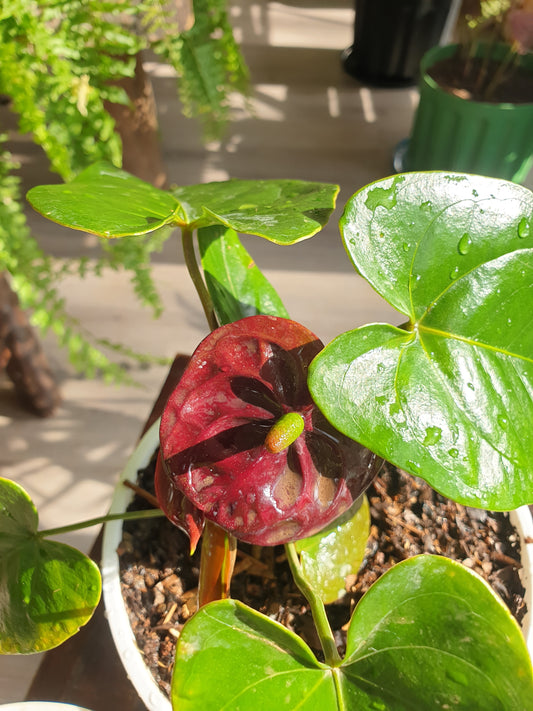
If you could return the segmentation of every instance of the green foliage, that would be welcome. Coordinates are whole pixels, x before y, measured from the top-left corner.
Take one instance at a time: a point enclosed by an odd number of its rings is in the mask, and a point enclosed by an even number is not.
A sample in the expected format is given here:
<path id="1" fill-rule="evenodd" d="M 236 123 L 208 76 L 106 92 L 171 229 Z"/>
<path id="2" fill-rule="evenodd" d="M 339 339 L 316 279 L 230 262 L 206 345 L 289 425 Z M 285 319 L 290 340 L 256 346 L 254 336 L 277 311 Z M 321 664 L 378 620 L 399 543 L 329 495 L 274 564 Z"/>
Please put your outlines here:
<path id="1" fill-rule="evenodd" d="M 533 483 L 530 475 L 533 447 L 529 424 L 533 419 L 533 333 L 530 324 L 533 302 L 531 275 L 533 271 L 533 194 L 527 188 L 491 178 L 437 173 L 412 173 L 385 179 L 360 190 L 347 204 L 341 223 L 345 247 L 356 268 L 382 296 L 402 314 L 408 323 L 401 328 L 387 324 L 371 324 L 338 336 L 317 357 L 310 367 L 310 388 L 316 403 L 335 427 L 394 464 L 427 480 L 436 490 L 462 504 L 504 511 L 533 501 Z"/>
<path id="2" fill-rule="evenodd" d="M 160 0 L 145 0 L 140 4 L 145 8 L 144 25 L 149 34 L 155 34 L 155 38 L 151 45 L 153 50 L 176 69 L 178 76 L 178 90 L 185 116 L 198 118 L 202 125 L 205 139 L 220 138 L 229 119 L 229 99 L 232 92 L 237 92 L 246 96 L 249 89 L 249 74 L 229 23 L 226 10 L 227 0 L 193 0 L 194 25 L 182 32 L 170 13 L 162 11 Z"/>
<path id="3" fill-rule="evenodd" d="M 242 245 L 236 232 L 229 228 L 215 225 L 210 227 L 201 228 L 198 232 L 198 241 L 202 264 L 207 287 L 212 297 L 218 321 L 221 325 L 235 321 L 241 318 L 258 314 L 265 314 L 285 317 L 289 316 L 279 297 Z"/>
<path id="4" fill-rule="evenodd" d="M 370 529 L 370 513 L 368 501 L 365 495 L 362 495 L 349 510 L 320 532 L 310 537 L 295 542 L 295 548 L 299 555 L 303 574 L 325 604 L 332 603 L 343 597 L 346 591 L 346 579 L 350 576 L 356 576 L 365 557 L 366 545 Z"/>
<path id="5" fill-rule="evenodd" d="M 118 165 L 122 161 L 120 140 L 114 132 L 114 122 L 105 109 L 104 101 L 127 103 L 127 97 L 124 92 L 109 84 L 110 80 L 133 75 L 136 54 L 141 48 L 141 43 L 130 33 L 122 29 L 114 18 L 124 9 L 120 1 L 103 3 L 98 0 L 14 0 L 3 5 L 0 21 L 0 92 L 11 99 L 13 109 L 19 116 L 20 133 L 31 133 L 34 141 L 43 147 L 49 159 L 51 168 L 65 179 L 71 179 L 84 165 L 105 158 Z"/>
<path id="6" fill-rule="evenodd" d="M 203 608 L 185 624 L 178 641 L 172 686 L 172 705 L 182 711 L 239 709 L 243 711 L 289 709 L 340 711 L 363 709 L 395 711 L 425 711 L 429 708 L 471 711 L 526 711 L 530 706 L 533 682 L 528 652 L 517 623 L 484 581 L 459 564 L 439 556 L 417 556 L 394 566 L 372 586 L 356 608 L 349 626 L 345 659 L 338 665 L 320 663 L 300 638 L 269 618 L 235 601 L 229 600 L 211 603 Z"/>
<path id="7" fill-rule="evenodd" d="M 157 189 L 124 171 L 102 162 L 85 169 L 76 179 L 66 185 L 43 185 L 32 188 L 27 195 L 29 201 L 38 212 L 60 224 L 109 238 L 144 235 L 166 226 L 180 226 L 192 230 L 215 225 L 223 225 L 239 232 L 260 236 L 278 244 L 289 245 L 308 238 L 320 231 L 327 222 L 334 208 L 339 186 L 326 183 L 292 180 L 230 180 L 175 188 L 172 192 Z M 124 212 L 124 197 L 137 206 L 135 212 Z"/>
<path id="8" fill-rule="evenodd" d="M 46 540 L 37 532 L 38 516 L 34 504 L 23 489 L 13 482 L 0 478 L 0 654 L 24 654 L 42 651 L 55 647 L 71 636 L 90 619 L 100 598 L 101 586 L 100 574 L 96 564 L 81 552 L 65 544 Z"/>
<path id="9" fill-rule="evenodd" d="M 0 7 L 0 94 L 7 96 L 19 120 L 19 132 L 28 133 L 47 155 L 51 170 L 70 181 L 87 165 L 103 159 L 119 167 L 122 160 L 120 140 L 106 106 L 113 103 L 128 104 L 128 96 L 116 83 L 134 74 L 137 53 L 150 47 L 174 66 L 178 74 L 178 88 L 186 115 L 200 118 L 206 137 L 220 136 L 228 120 L 228 96 L 233 91 L 247 91 L 247 73 L 227 19 L 224 0 L 195 2 L 196 23 L 183 34 L 171 12 L 172 4 L 164 6 L 156 0 L 44 0 L 9 0 Z M 26 224 L 17 181 L 9 172 L 14 166 L 6 151 L 2 157 L 0 192 L 4 198 L 0 209 L 4 219 L 0 228 L 0 270 L 8 271 L 23 308 L 32 310 L 32 322 L 43 330 L 52 329 L 67 348 L 74 367 L 92 377 L 100 371 L 106 378 L 124 380 L 124 370 L 111 363 L 101 348 L 110 348 L 138 361 L 151 360 L 125 347 L 93 337 L 71 318 L 57 292 L 61 277 L 68 273 L 83 276 L 90 272 L 99 274 L 106 268 L 129 270 L 135 294 L 157 317 L 163 309 L 150 272 L 151 253 L 171 234 L 169 230 L 127 242 L 102 245 L 103 256 L 95 262 L 71 259 L 66 265 L 41 252 Z"/>
<path id="10" fill-rule="evenodd" d="M 9 154 L 5 153 L 0 157 L 0 270 L 8 272 L 11 276 L 11 284 L 18 297 L 22 307 L 30 311 L 32 323 L 44 334 L 50 331 L 54 333 L 60 345 L 65 348 L 74 368 L 90 377 L 101 375 L 108 381 L 133 383 L 125 369 L 110 359 L 104 351 L 121 355 L 136 362 L 160 362 L 155 358 L 137 353 L 120 344 L 95 337 L 67 312 L 65 301 L 57 289 L 62 279 L 70 274 L 84 275 L 90 272 L 98 273 L 105 265 L 116 269 L 124 267 L 132 269 L 133 284 L 140 299 L 158 309 L 158 299 L 148 273 L 149 251 L 153 244 L 148 247 L 142 242 L 135 242 L 126 250 L 123 245 L 106 259 L 90 262 L 85 259 L 62 262 L 44 253 L 28 228 L 20 195 L 20 182 L 17 176 L 10 173 L 11 161 Z"/>

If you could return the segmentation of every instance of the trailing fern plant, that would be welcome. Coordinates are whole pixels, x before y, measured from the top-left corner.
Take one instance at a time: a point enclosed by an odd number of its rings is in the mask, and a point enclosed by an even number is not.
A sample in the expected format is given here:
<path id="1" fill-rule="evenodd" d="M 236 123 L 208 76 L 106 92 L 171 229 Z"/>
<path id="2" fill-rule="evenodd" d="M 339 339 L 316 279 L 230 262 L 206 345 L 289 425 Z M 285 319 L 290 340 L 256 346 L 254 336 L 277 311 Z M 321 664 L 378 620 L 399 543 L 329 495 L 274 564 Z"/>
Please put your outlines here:
<path id="1" fill-rule="evenodd" d="M 206 139 L 220 136 L 229 120 L 229 96 L 232 91 L 247 92 L 248 75 L 225 12 L 226 0 L 194 0 L 191 7 L 193 22 L 184 30 L 170 4 L 164 5 L 157 0 L 11 0 L 0 7 L 0 93 L 8 99 L 12 110 L 17 114 L 19 132 L 30 133 L 35 143 L 43 148 L 53 172 L 70 181 L 88 164 L 105 158 L 119 168 L 122 162 L 121 142 L 106 104 L 128 104 L 127 94 L 116 82 L 134 75 L 137 55 L 149 47 L 175 68 L 178 76 L 177 87 L 185 115 L 199 117 Z M 162 306 L 150 273 L 150 254 L 161 247 L 169 231 L 120 243 L 102 243 L 102 256 L 99 260 L 73 259 L 63 262 L 42 251 L 26 223 L 15 163 L 6 148 L 4 135 L 0 169 L 0 271 L 6 272 L 23 308 L 30 310 L 33 324 L 44 332 L 51 329 L 65 348 L 75 369 L 91 377 L 101 372 L 106 379 L 122 380 L 128 376 L 103 353 L 110 349 L 139 361 L 147 358 L 119 344 L 113 344 L 90 334 L 69 314 L 57 288 L 66 274 L 100 274 L 104 268 L 129 270 L 136 296 L 158 316 Z"/>

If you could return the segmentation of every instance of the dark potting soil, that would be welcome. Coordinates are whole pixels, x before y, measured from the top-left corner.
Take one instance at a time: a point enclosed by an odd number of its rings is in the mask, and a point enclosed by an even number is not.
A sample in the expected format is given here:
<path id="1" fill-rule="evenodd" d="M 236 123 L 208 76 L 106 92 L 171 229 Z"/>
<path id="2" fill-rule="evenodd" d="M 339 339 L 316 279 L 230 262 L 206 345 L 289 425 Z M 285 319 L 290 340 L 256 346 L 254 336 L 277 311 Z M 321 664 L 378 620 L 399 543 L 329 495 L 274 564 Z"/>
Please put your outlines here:
<path id="1" fill-rule="evenodd" d="M 516 104 L 533 103 L 533 73 L 514 63 L 508 64 L 502 72 L 501 63 L 491 60 L 485 61 L 480 58 L 472 58 L 467 60 L 457 54 L 438 62 L 431 66 L 428 73 L 437 83 L 441 88 L 464 99 L 492 103 L 509 103 Z"/>
<path id="2" fill-rule="evenodd" d="M 422 481 L 388 465 L 367 492 L 371 515 L 371 530 L 363 563 L 358 575 L 346 580 L 346 596 L 326 608 L 341 654 L 345 643 L 345 628 L 360 597 L 391 566 L 409 557 L 423 553 L 440 554 L 461 562 L 481 575 L 502 598 L 519 622 L 525 614 L 524 591 L 518 573 L 520 566 L 520 540 L 507 514 L 467 508 L 442 497 Z M 196 610 L 196 596 L 199 568 L 199 548 L 191 558 L 188 552 L 188 538 L 164 518 L 125 522 L 123 539 L 119 548 L 122 590 L 137 643 L 153 675 L 163 692 L 169 695 L 176 640 L 184 623 Z M 320 648 L 307 602 L 294 585 L 283 547 L 261 548 L 240 544 L 231 590 L 232 597 L 239 599 L 298 633 L 320 657 Z M 139 472 L 138 486 L 153 493 L 153 464 Z M 136 495 L 130 509 L 152 507 Z"/>

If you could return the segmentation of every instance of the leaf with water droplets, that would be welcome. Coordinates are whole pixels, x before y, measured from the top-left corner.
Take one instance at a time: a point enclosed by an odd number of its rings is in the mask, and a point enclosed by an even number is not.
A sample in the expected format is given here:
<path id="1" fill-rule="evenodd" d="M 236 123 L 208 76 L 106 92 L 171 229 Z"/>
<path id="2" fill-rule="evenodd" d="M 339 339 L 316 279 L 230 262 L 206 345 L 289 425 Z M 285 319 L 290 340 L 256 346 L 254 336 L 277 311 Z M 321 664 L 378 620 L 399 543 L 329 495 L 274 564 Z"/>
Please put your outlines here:
<path id="1" fill-rule="evenodd" d="M 36 210 L 51 220 L 70 227 L 106 237 L 117 237 L 148 234 L 164 226 L 185 226 L 192 229 L 214 225 L 223 225 L 242 233 L 258 235 L 279 244 L 292 244 L 317 234 L 327 222 L 335 206 L 338 187 L 333 184 L 294 180 L 232 180 L 180 187 L 171 192 L 161 190 L 107 163 L 100 162 L 87 168 L 70 183 L 38 186 L 29 191 L 28 200 Z"/>
<path id="2" fill-rule="evenodd" d="M 65 544 L 44 539 L 37 535 L 38 516 L 34 505 L 25 491 L 15 483 L 6 479 L 0 479 L 0 654 L 26 654 L 48 650 L 60 644 L 79 630 L 91 617 L 100 597 L 101 583 L 98 567 L 87 556 Z"/>
<path id="3" fill-rule="evenodd" d="M 394 185 L 394 205 L 367 201 L 376 184 L 359 191 L 349 202 L 341 222 L 346 247 L 358 271 L 402 314 L 409 325 L 399 328 L 384 324 L 370 325 L 338 336 L 315 360 L 310 369 L 310 387 L 314 399 L 335 427 L 391 462 L 423 478 L 444 495 L 465 504 L 504 511 L 533 501 L 533 481 L 530 475 L 533 447 L 530 424 L 533 420 L 533 246 L 525 236 L 533 208 L 533 194 L 527 188 L 491 178 L 417 173 L 377 182 L 385 191 Z M 389 411 L 394 402 L 395 415 Z"/>

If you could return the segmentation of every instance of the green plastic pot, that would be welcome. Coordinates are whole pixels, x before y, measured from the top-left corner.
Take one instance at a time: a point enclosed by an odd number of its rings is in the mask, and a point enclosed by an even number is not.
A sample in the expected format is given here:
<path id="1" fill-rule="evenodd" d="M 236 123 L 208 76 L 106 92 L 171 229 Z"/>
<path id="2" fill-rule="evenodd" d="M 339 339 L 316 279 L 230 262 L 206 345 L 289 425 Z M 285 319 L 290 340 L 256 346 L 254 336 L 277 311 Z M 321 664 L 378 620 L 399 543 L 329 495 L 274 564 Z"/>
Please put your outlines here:
<path id="1" fill-rule="evenodd" d="M 436 62 L 453 55 L 458 45 L 447 45 L 433 48 L 426 53 L 421 61 L 420 99 L 407 149 L 403 166 L 405 170 L 444 170 L 473 173 L 506 179 L 520 183 L 525 180 L 533 164 L 533 55 L 526 55 L 521 58 L 522 66 L 531 71 L 532 99 L 530 103 L 521 104 L 480 102 L 462 98 L 445 91 L 426 73 Z M 503 45 L 500 52 L 508 51 Z"/>

